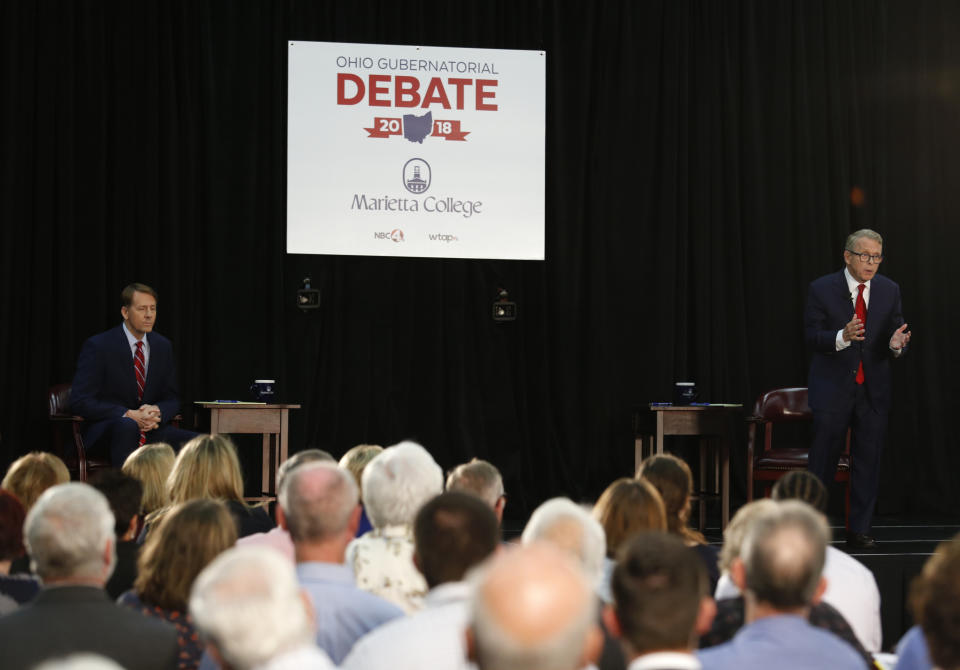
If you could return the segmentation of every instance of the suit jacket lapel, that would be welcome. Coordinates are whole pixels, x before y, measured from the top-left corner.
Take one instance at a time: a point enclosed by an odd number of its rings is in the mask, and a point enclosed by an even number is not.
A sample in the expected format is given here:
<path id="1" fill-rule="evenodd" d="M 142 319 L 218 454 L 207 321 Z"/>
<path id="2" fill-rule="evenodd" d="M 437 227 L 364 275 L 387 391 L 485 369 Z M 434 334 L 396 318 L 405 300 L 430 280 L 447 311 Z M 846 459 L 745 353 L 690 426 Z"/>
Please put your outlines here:
<path id="1" fill-rule="evenodd" d="M 123 379 L 123 386 L 128 397 L 135 403 L 137 397 L 136 376 L 133 363 L 133 359 L 131 349 L 122 325 L 117 328 L 116 356 L 120 360 Z"/>
<path id="2" fill-rule="evenodd" d="M 844 272 L 842 269 L 840 272 L 835 275 L 835 287 L 837 299 L 841 301 L 849 313 L 848 321 L 852 318 L 855 312 L 854 306 Z"/>

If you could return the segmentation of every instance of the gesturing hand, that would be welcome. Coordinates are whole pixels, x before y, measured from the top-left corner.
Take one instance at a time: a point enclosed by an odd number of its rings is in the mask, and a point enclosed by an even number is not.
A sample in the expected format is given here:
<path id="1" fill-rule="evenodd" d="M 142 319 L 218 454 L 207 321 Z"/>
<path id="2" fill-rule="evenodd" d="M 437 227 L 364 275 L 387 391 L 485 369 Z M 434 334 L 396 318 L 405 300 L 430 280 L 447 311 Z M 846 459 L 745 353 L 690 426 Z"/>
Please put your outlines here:
<path id="1" fill-rule="evenodd" d="M 904 323 L 901 327 L 896 330 L 892 335 L 889 342 L 889 348 L 898 350 L 903 348 L 910 340 L 911 336 L 911 332 L 906 330 L 909 324 Z"/>
<path id="2" fill-rule="evenodd" d="M 864 334 L 865 330 L 865 327 L 859 317 L 855 316 L 844 327 L 842 335 L 843 339 L 848 342 L 853 341 L 863 341 L 865 338 Z"/>

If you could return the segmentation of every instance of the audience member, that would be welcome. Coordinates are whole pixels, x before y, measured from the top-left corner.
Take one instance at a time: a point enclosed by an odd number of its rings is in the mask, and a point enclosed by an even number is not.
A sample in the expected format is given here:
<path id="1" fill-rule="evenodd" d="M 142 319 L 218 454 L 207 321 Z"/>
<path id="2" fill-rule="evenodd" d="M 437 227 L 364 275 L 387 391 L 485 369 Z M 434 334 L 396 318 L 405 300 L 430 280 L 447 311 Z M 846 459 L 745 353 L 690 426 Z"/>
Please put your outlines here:
<path id="1" fill-rule="evenodd" d="M 362 496 L 362 474 L 368 464 L 383 451 L 383 447 L 379 445 L 361 444 L 349 449 L 340 460 L 339 465 L 350 471 L 354 477 Z M 361 518 L 357 533 L 357 538 L 373 529 L 372 524 L 361 501 Z"/>
<path id="2" fill-rule="evenodd" d="M 171 623 L 177 630 L 179 650 L 178 668 L 191 670 L 198 667 L 203 651 L 191 618 L 187 611 L 190 589 L 196 576 L 217 556 L 236 542 L 236 528 L 232 516 L 223 503 L 217 500 L 196 499 L 173 507 L 161 519 L 144 544 L 139 563 L 139 572 L 132 590 L 123 594 L 118 602 L 149 617 L 154 617 Z"/>
<path id="3" fill-rule="evenodd" d="M 473 494 L 479 497 L 492 508 L 499 523 L 502 523 L 503 515 L 507 499 L 501 474 L 494 465 L 484 460 L 474 458 L 470 461 L 457 466 L 447 475 L 445 491 L 460 491 Z"/>
<path id="4" fill-rule="evenodd" d="M 658 530 L 663 531 L 667 529 L 665 511 L 662 499 L 655 487 L 646 480 L 622 478 L 610 484 L 594 505 L 593 516 L 603 527 L 606 540 L 606 556 L 604 560 L 603 573 L 598 590 L 599 594 L 606 604 L 612 603 L 611 580 L 617 553 L 622 545 L 635 535 L 646 530 Z"/>
<path id="5" fill-rule="evenodd" d="M 863 647 L 872 653 L 881 651 L 882 633 L 879 589 L 872 572 L 856 559 L 845 552 L 828 545 L 823 575 L 828 583 L 822 599 L 840 612 L 855 631 Z M 809 471 L 793 471 L 781 478 L 773 488 L 773 500 L 797 499 L 807 503 L 822 514 L 826 515 L 828 494 L 827 489 L 818 477 Z"/>
<path id="6" fill-rule="evenodd" d="M 315 646 L 311 609 L 299 588 L 293 567 L 280 553 L 265 547 L 234 547 L 216 558 L 197 578 L 191 592 L 189 611 L 197 627 L 207 642 L 207 649 L 222 668 L 232 670 L 329 670 L 335 667 L 326 654 Z"/>
<path id="7" fill-rule="evenodd" d="M 960 666 L 960 535 L 956 535 L 952 540 L 942 543 L 925 565 L 920 576 L 913 583 L 911 595 L 911 607 L 914 619 L 919 624 L 908 631 L 898 647 L 897 670 L 957 670 Z"/>
<path id="8" fill-rule="evenodd" d="M 693 478 L 689 467 L 685 461 L 671 454 L 657 454 L 644 459 L 635 477 L 647 480 L 658 490 L 664 503 L 667 520 L 668 531 L 682 538 L 689 547 L 701 557 L 708 572 L 711 594 L 715 589 L 719 578 L 718 559 L 719 552 L 717 548 L 708 544 L 702 533 L 689 528 L 689 519 L 691 511 L 691 498 L 693 490 Z"/>
<path id="9" fill-rule="evenodd" d="M 278 525 L 266 532 L 254 533 L 238 540 L 238 546 L 268 546 L 280 552 L 293 563 L 295 562 L 294 545 L 289 533 L 278 521 Z M 282 495 L 289 473 L 295 468 L 310 462 L 337 462 L 328 452 L 318 449 L 307 449 L 296 453 L 281 464 L 276 473 L 276 490 L 279 499 Z M 280 516 L 279 504 L 276 513 L 278 517 Z"/>
<path id="10" fill-rule="evenodd" d="M 521 536 L 522 544 L 542 543 L 551 545 L 576 560 L 594 589 L 598 592 L 603 577 L 604 559 L 606 543 L 602 526 L 591 515 L 587 509 L 565 498 L 554 498 L 543 503 L 533 512 Z M 599 617 L 599 607 L 596 606 L 599 625 L 603 634 L 603 647 L 598 663 L 600 670 L 619 670 L 625 667 L 625 659 L 619 644 L 606 629 Z"/>
<path id="11" fill-rule="evenodd" d="M 747 531 L 741 554 L 731 565 L 731 576 L 745 597 L 747 623 L 729 642 L 698 652 L 705 670 L 726 669 L 746 670 L 775 667 L 785 670 L 813 668 L 863 669 L 864 661 L 851 646 L 832 634 L 812 626 L 807 620 L 811 605 L 819 601 L 826 587 L 822 574 L 830 531 L 823 517 L 804 503 L 786 500 L 773 512 L 759 516 Z"/>
<path id="12" fill-rule="evenodd" d="M 414 524 L 415 551 L 414 560 L 430 589 L 424 601 L 424 609 L 410 616 L 394 620 L 363 637 L 355 646 L 340 668 L 347 670 L 421 670 L 425 668 L 469 669 L 463 633 L 468 621 L 470 588 L 464 580 L 468 571 L 492 555 L 499 543 L 499 521 L 487 503 L 470 493 L 447 492 L 431 500 L 420 509 Z"/>
<path id="13" fill-rule="evenodd" d="M 250 507 L 243 501 L 243 479 L 235 447 L 227 436 L 219 435 L 199 435 L 185 444 L 178 455 L 168 480 L 168 487 L 171 503 L 175 505 L 195 499 L 218 499 L 224 502 L 235 520 L 239 538 L 258 532 L 266 532 L 275 525 L 262 507 Z"/>
<path id="14" fill-rule="evenodd" d="M 13 493 L 19 500 L 27 513 L 42 493 L 52 486 L 70 481 L 69 472 L 61 459 L 54 455 L 44 452 L 31 452 L 15 460 L 9 467 L 0 485 L 0 489 Z"/>
<path id="15" fill-rule="evenodd" d="M 693 652 L 698 634 L 707 630 L 715 613 L 715 604 L 708 591 L 709 585 L 707 574 L 701 560 L 689 550 L 678 537 L 663 532 L 647 531 L 632 537 L 619 551 L 612 586 L 616 606 L 605 608 L 604 619 L 608 627 L 621 641 L 629 663 L 628 670 L 698 670 L 700 665 Z"/>
<path id="16" fill-rule="evenodd" d="M 172 627 L 121 608 L 110 601 L 103 589 L 114 563 L 114 519 L 104 495 L 86 484 L 68 483 L 49 488 L 37 501 L 27 516 L 24 528 L 25 541 L 37 574 L 43 582 L 43 588 L 33 601 L 0 619 L 0 644 L 6 670 L 28 669 L 47 659 L 77 652 L 93 652 L 109 657 L 125 668 L 174 668 L 177 652 L 176 633 Z"/>
<path id="17" fill-rule="evenodd" d="M 116 564 L 105 589 L 109 597 L 114 600 L 131 587 L 137 575 L 137 562 L 140 546 L 136 541 L 139 526 L 139 514 L 142 498 L 142 485 L 138 480 L 119 471 L 109 470 L 96 472 L 89 483 L 107 498 L 115 519 L 116 551 Z"/>
<path id="18" fill-rule="evenodd" d="M 311 598 L 316 621 L 316 643 L 338 665 L 360 637 L 388 621 L 403 615 L 402 610 L 382 598 L 357 588 L 350 568 L 344 564 L 346 548 L 353 538 L 360 514 L 357 486 L 349 472 L 333 463 L 315 462 L 296 467 L 288 474 L 282 490 L 278 514 L 280 523 L 289 531 L 294 543 L 297 564 L 296 573 L 300 583 Z"/>
<path id="19" fill-rule="evenodd" d="M 756 520 L 766 514 L 776 513 L 779 508 L 778 503 L 767 497 L 749 502 L 738 510 L 724 532 L 724 543 L 720 557 L 721 578 L 716 590 L 717 612 L 709 631 L 701 633 L 699 644 L 701 648 L 713 647 L 729 641 L 743 627 L 745 619 L 745 602 L 740 590 L 732 580 L 730 570 L 733 561 L 739 557 L 747 531 Z M 841 613 L 828 603 L 822 600 L 811 606 L 808 619 L 811 625 L 828 631 L 844 640 L 858 652 L 869 666 L 872 662 L 872 656 L 861 644 L 854 631 Z"/>
<path id="20" fill-rule="evenodd" d="M 416 513 L 425 502 L 442 492 L 443 480 L 442 470 L 423 447 L 412 442 L 403 442 L 386 449 L 372 460 L 364 470 L 362 480 L 363 503 L 375 529 L 351 542 L 347 550 L 347 563 L 352 567 L 358 587 L 395 603 L 408 614 L 420 609 L 427 590 L 427 583 L 411 562 L 414 549 L 412 526 Z"/>
<path id="21" fill-rule="evenodd" d="M 26 556 L 23 541 L 23 527 L 26 514 L 22 505 L 14 494 L 0 489 L 0 615 L 10 612 L 33 598 L 39 591 L 39 583 L 33 576 L 21 574 L 11 575 L 10 571 L 13 560 Z"/>
<path id="22" fill-rule="evenodd" d="M 140 512 L 141 522 L 156 511 L 163 509 L 170 504 L 169 493 L 167 487 L 167 481 L 176 459 L 176 455 L 171 445 L 159 442 L 144 445 L 138 448 L 128 456 L 122 467 L 122 471 L 140 481 L 143 488 L 143 493 Z"/>
<path id="23" fill-rule="evenodd" d="M 597 626 L 596 598 L 590 581 L 570 558 L 551 546 L 535 543 L 498 554 L 491 563 L 477 575 L 467 634 L 468 654 L 481 670 L 575 670 L 595 662 L 601 648 L 602 635 Z"/>

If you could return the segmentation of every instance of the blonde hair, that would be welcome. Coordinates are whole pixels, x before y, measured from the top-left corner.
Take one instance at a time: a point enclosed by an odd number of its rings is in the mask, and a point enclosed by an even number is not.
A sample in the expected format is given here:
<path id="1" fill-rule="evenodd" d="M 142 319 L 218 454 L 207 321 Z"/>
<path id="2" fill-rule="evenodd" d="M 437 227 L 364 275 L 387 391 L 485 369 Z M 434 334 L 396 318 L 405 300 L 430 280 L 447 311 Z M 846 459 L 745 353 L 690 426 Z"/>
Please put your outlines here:
<path id="1" fill-rule="evenodd" d="M 341 458 L 339 462 L 339 466 L 344 468 L 352 474 L 362 495 L 362 475 L 364 470 L 369 463 L 385 449 L 381 445 L 360 444 L 347 451 Z"/>
<path id="2" fill-rule="evenodd" d="M 41 494 L 50 487 L 70 481 L 70 475 L 63 461 L 56 456 L 45 452 L 31 452 L 21 457 L 12 463 L 0 484 L 0 488 L 8 491 L 16 496 L 20 501 L 27 513 Z"/>
<path id="3" fill-rule="evenodd" d="M 243 501 L 243 479 L 235 447 L 230 439 L 224 435 L 199 435 L 185 444 L 178 455 L 167 481 L 167 489 L 171 504 L 177 504 L 200 498 Z"/>
<path id="4" fill-rule="evenodd" d="M 186 611 L 193 580 L 219 554 L 235 544 L 237 537 L 236 525 L 225 504 L 216 500 L 193 500 L 173 507 L 165 513 L 153 531 L 149 533 L 138 560 L 138 575 L 133 586 L 143 602 L 169 610 Z"/>
<path id="5" fill-rule="evenodd" d="M 667 524 L 664 503 L 657 489 L 649 482 L 643 479 L 620 478 L 610 484 L 597 501 L 593 509 L 593 517 L 603 526 L 606 538 L 607 557 L 614 558 L 620 547 L 628 540 L 640 532 L 647 530 L 667 531 Z"/>
<path id="6" fill-rule="evenodd" d="M 171 445 L 164 443 L 152 443 L 140 447 L 128 456 L 122 467 L 122 472 L 140 481 L 143 487 L 143 495 L 141 505 L 141 511 L 144 516 L 168 505 L 170 501 L 167 489 L 167 480 L 173 468 L 176 456 Z"/>

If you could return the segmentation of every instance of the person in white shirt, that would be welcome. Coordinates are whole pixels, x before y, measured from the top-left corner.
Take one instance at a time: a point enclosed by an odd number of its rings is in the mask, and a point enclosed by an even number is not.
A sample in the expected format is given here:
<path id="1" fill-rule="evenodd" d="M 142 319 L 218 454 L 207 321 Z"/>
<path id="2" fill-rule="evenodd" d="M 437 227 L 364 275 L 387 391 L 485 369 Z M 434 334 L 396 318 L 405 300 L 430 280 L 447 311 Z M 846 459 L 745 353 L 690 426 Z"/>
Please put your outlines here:
<path id="1" fill-rule="evenodd" d="M 628 663 L 628 670 L 700 670 L 700 663 L 693 653 L 698 635 L 708 631 L 717 608 L 709 593 L 709 580 L 701 559 L 687 548 L 679 538 L 663 532 L 645 531 L 633 537 L 619 552 L 611 583 L 615 605 L 604 608 L 604 620 L 608 630 L 621 640 Z"/>
<path id="2" fill-rule="evenodd" d="M 414 561 L 430 588 L 426 596 L 423 609 L 409 617 L 397 619 L 378 628 L 360 639 L 340 666 L 341 670 L 421 670 L 427 668 L 442 670 L 465 669 L 471 667 L 466 657 L 464 631 L 468 617 L 470 593 L 469 585 L 464 579 L 467 572 L 493 554 L 499 544 L 499 525 L 493 511 L 476 496 L 458 492 L 448 492 L 436 497 L 421 508 L 414 523 L 415 552 Z"/>

